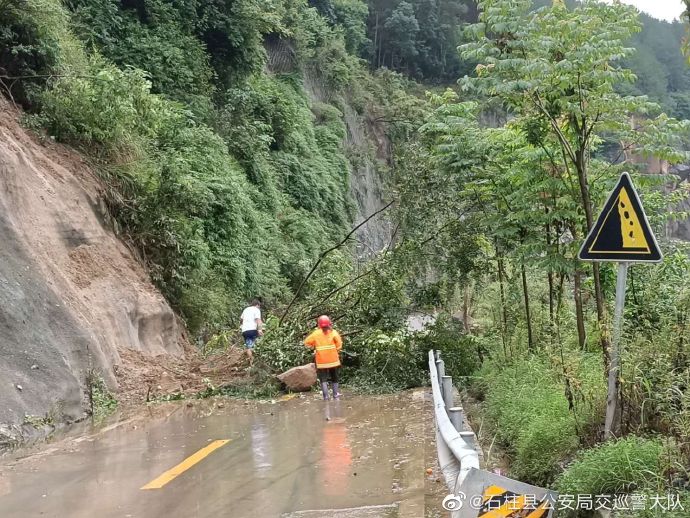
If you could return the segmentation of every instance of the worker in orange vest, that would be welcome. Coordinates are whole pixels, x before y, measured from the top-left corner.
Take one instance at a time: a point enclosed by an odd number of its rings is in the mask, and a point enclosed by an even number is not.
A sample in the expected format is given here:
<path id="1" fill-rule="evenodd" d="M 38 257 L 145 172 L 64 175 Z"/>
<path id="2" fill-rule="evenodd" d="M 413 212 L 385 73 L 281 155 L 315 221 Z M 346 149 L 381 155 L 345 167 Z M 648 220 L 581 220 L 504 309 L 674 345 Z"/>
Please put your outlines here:
<path id="1" fill-rule="evenodd" d="M 332 322 L 328 316 L 323 315 L 318 318 L 317 322 L 318 328 L 311 333 L 304 341 L 304 345 L 315 350 L 315 362 L 324 400 L 329 400 L 328 381 L 331 380 L 334 400 L 340 399 L 338 372 L 341 365 L 339 353 L 342 348 L 342 339 L 339 333 L 332 328 Z"/>

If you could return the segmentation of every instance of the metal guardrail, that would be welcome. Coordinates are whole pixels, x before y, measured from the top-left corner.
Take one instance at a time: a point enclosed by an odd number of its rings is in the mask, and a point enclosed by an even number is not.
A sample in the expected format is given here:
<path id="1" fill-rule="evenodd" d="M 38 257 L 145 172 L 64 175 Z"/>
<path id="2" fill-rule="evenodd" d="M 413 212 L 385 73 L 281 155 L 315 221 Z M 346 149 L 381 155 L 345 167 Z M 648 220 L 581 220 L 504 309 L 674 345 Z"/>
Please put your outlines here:
<path id="1" fill-rule="evenodd" d="M 555 492 L 527 484 L 480 469 L 476 435 L 471 430 L 463 431 L 463 409 L 455 405 L 452 378 L 445 375 L 445 365 L 438 351 L 429 350 L 429 369 L 431 382 L 436 428 L 436 439 L 438 460 L 450 493 L 443 501 L 443 507 L 450 512 L 452 518 L 474 518 L 489 511 L 494 503 L 502 510 L 529 518 L 552 518 L 554 513 L 553 504 L 558 496 Z"/>
<path id="2" fill-rule="evenodd" d="M 436 440 L 439 463 L 448 488 L 453 495 L 458 494 L 463 481 L 472 468 L 479 469 L 479 457 L 474 445 L 474 432 L 462 432 L 463 411 L 461 407 L 455 407 L 454 400 L 452 378 L 445 375 L 445 365 L 438 352 L 429 350 L 429 368 L 433 398 L 436 426 Z"/>

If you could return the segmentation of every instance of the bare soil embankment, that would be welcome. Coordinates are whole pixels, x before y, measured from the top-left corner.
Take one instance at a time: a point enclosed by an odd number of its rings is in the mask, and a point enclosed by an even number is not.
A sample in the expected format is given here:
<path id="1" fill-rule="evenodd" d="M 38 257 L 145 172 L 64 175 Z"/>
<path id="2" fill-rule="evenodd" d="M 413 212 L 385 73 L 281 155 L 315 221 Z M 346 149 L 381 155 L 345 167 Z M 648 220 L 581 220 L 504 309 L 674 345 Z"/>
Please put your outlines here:
<path id="1" fill-rule="evenodd" d="M 183 326 L 163 297 L 152 284 L 145 269 L 126 245 L 113 232 L 107 220 L 100 182 L 80 155 L 70 148 L 30 134 L 19 123 L 20 113 L 0 99 L 0 269 L 0 449 L 34 432 L 27 423 L 37 421 L 26 416 L 39 416 L 48 424 L 79 420 L 88 414 L 89 400 L 86 382 L 89 372 L 98 371 L 113 390 L 120 390 L 123 400 L 141 400 L 148 394 L 174 390 L 193 391 L 203 387 L 204 366 L 185 339 Z"/>

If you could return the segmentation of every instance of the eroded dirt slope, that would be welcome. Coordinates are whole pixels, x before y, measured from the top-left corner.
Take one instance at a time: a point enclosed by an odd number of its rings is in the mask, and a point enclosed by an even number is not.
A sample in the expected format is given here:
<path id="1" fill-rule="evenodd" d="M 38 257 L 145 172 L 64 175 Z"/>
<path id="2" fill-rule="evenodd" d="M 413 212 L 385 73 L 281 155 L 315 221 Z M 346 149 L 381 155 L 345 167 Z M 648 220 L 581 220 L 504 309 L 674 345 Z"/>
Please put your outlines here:
<path id="1" fill-rule="evenodd" d="M 181 357 L 185 355 L 182 330 L 172 310 L 150 282 L 145 270 L 105 223 L 99 182 L 77 153 L 63 146 L 41 142 L 19 126 L 19 113 L 5 104 L 0 104 L 0 445 L 20 434 L 26 416 L 50 416 L 63 422 L 83 418 L 87 403 L 86 376 L 91 369 L 99 370 L 112 388 L 118 387 L 114 370 L 126 370 L 126 358 L 135 350 L 139 357 Z"/>

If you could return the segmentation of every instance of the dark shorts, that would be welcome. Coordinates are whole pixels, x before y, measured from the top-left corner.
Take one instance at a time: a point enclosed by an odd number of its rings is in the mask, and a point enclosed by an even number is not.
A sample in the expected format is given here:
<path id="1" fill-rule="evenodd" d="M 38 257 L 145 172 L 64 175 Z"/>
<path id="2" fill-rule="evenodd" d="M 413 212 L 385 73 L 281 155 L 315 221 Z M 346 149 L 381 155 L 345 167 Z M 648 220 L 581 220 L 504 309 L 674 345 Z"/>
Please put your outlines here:
<path id="1" fill-rule="evenodd" d="M 244 339 L 245 347 L 248 349 L 252 349 L 254 346 L 257 339 L 259 335 L 258 330 L 249 330 L 242 333 Z"/>
<path id="2" fill-rule="evenodd" d="M 338 372 L 341 367 L 331 367 L 333 368 L 317 369 L 317 374 L 318 378 L 321 383 L 330 381 L 334 383 L 339 383 Z"/>

